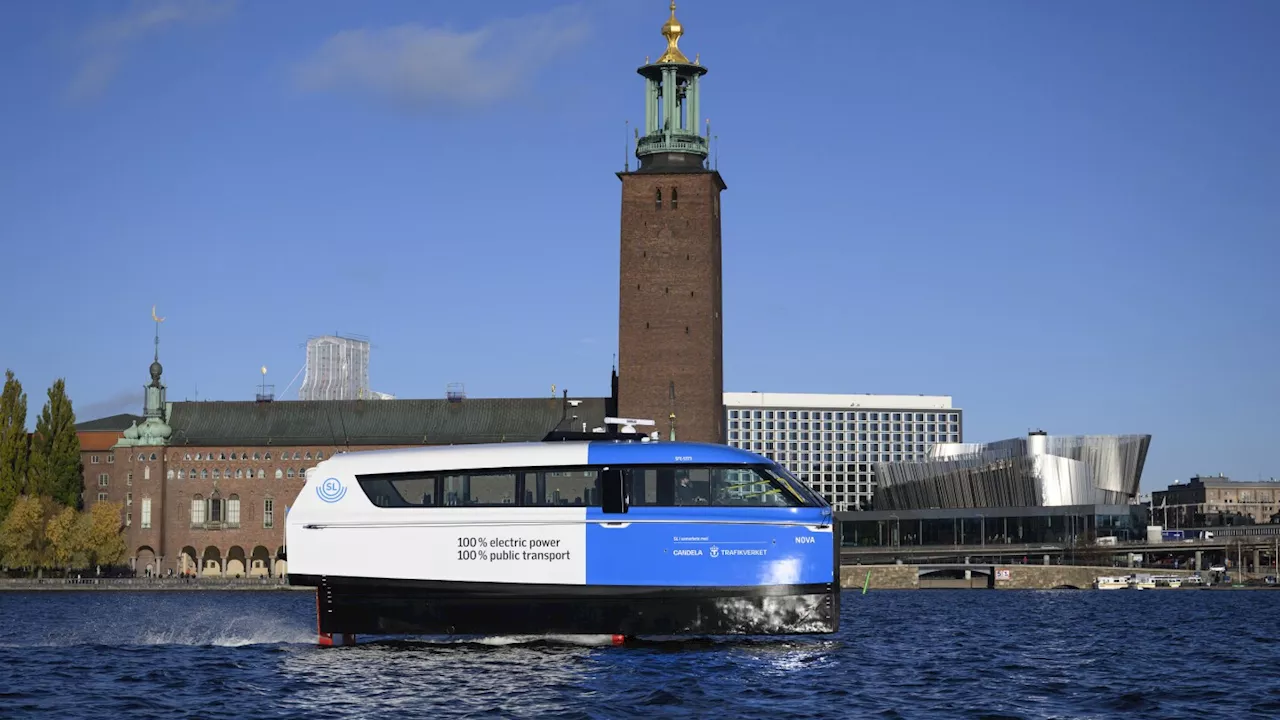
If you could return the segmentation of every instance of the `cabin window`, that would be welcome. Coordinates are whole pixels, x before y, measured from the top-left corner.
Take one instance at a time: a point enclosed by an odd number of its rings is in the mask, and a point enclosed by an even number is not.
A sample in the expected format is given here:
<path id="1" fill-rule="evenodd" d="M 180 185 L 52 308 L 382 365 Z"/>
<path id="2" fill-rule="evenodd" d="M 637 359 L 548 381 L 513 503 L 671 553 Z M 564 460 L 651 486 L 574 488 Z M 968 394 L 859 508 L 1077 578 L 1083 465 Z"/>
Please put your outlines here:
<path id="1" fill-rule="evenodd" d="M 543 468 L 464 471 L 451 474 L 433 473 L 402 473 L 358 476 L 357 482 L 373 504 L 379 507 L 484 507 L 488 506 L 581 507 L 600 507 L 602 502 L 601 467 Z M 764 466 L 681 466 L 623 467 L 625 483 L 629 483 L 629 505 L 679 507 L 683 506 L 780 507 L 822 504 L 819 500 L 785 473 L 768 469 Z"/>
<path id="2" fill-rule="evenodd" d="M 531 472 L 526 474 L 526 503 L 544 506 L 600 506 L 600 474 L 598 470 L 589 468 L 571 468 L 565 470 L 537 473 Z M 532 484 L 529 479 L 535 480 Z"/>
<path id="3" fill-rule="evenodd" d="M 445 505 L 482 506 L 505 505 L 518 504 L 516 492 L 516 474 L 508 472 L 493 474 L 446 475 L 443 479 L 442 497 Z"/>

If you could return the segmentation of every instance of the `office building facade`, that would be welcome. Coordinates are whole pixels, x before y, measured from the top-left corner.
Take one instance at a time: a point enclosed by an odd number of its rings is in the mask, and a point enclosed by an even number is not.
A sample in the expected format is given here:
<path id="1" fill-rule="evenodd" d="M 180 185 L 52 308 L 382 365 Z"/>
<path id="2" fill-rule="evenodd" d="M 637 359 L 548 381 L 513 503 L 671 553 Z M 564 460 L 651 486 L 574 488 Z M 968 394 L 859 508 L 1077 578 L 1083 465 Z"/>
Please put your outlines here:
<path id="1" fill-rule="evenodd" d="M 871 508 L 876 487 L 875 462 L 903 462 L 925 458 L 931 444 L 963 442 L 963 410 L 953 407 L 951 396 L 731 392 L 724 395 L 728 440 L 730 446 L 751 450 L 781 463 L 827 499 L 838 512 Z"/>

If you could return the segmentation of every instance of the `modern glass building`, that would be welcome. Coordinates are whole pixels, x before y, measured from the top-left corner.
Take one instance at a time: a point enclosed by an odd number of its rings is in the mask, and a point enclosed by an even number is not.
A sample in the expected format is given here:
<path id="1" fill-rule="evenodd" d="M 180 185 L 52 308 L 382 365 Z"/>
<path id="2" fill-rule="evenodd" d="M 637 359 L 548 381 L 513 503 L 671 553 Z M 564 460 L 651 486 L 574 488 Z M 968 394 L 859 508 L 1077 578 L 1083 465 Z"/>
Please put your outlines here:
<path id="1" fill-rule="evenodd" d="M 874 464 L 882 462 L 904 462 L 925 458 L 929 448 L 940 443 L 961 443 L 963 438 L 962 410 L 952 407 L 951 396 L 729 392 L 724 394 L 729 445 L 759 453 L 784 465 L 827 499 L 837 511 L 868 509 L 876 489 Z"/>
<path id="2" fill-rule="evenodd" d="M 919 460 L 875 463 L 879 485 L 873 500 L 874 511 L 841 514 L 844 544 L 857 546 L 928 545 L 978 546 L 1044 543 L 1067 544 L 1095 543 L 1099 537 L 1114 536 L 1120 541 L 1141 535 L 1133 513 L 1151 435 L 1091 436 L 1051 436 L 1037 430 L 1027 436 L 988 444 L 938 443 Z"/>

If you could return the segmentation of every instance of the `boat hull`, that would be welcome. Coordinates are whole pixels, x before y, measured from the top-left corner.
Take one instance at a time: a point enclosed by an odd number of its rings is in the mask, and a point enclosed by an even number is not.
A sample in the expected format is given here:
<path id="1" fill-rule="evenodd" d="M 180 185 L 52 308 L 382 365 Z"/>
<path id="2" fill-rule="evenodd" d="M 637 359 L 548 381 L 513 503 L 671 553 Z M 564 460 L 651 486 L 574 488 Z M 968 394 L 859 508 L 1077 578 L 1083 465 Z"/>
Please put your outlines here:
<path id="1" fill-rule="evenodd" d="M 291 584 L 316 586 L 319 629 L 322 634 L 387 635 L 600 634 L 633 636 L 650 635 L 766 635 L 832 633 L 839 629 L 840 589 L 834 584 L 727 587 L 680 587 L 512 584 L 304 576 L 291 576 Z"/>

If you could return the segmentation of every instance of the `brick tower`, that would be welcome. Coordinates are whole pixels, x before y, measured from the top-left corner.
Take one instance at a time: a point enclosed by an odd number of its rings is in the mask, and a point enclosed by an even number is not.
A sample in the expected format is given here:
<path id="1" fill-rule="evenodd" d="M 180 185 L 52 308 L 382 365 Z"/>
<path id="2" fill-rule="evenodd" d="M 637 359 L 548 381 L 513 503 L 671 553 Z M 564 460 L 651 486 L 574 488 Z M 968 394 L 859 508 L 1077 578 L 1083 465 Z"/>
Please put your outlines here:
<path id="1" fill-rule="evenodd" d="M 700 83 L 708 70 L 685 56 L 676 45 L 683 32 L 672 1 L 670 17 L 661 29 L 668 46 L 658 61 L 638 68 L 646 89 L 644 132 L 636 141 L 637 170 L 618 173 L 622 182 L 618 409 L 621 416 L 654 420 L 662 437 L 724 444 L 720 194 L 726 187 L 719 173 L 707 166 L 709 135 L 699 133 Z"/>

